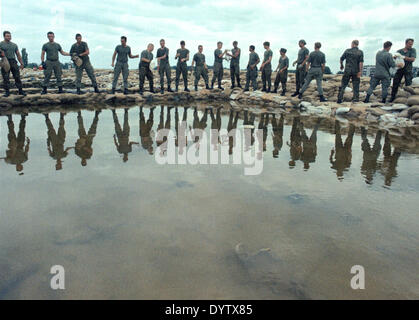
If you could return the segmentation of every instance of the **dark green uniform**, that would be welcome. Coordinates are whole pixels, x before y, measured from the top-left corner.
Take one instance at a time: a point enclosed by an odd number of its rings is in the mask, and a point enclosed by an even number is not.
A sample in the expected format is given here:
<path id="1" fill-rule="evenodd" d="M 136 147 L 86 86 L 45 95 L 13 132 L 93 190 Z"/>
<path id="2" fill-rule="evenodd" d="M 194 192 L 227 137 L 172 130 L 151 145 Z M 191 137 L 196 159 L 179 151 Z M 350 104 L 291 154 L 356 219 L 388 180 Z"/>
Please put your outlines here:
<path id="1" fill-rule="evenodd" d="M 20 77 L 20 73 L 15 54 L 16 55 L 18 51 L 18 47 L 15 43 L 11 42 L 2 41 L 0 44 L 0 50 L 3 51 L 10 64 L 10 69 L 7 73 L 2 67 L 1 71 L 3 79 L 4 89 L 8 92 L 10 85 L 10 73 L 11 71 L 15 81 L 16 87 L 20 90 L 22 90 L 22 83 Z"/>
<path id="2" fill-rule="evenodd" d="M 302 64 L 305 59 L 309 54 L 309 50 L 305 47 L 304 47 L 299 50 L 298 55 L 297 61 L 296 76 L 296 91 L 298 92 L 303 85 L 307 74 L 306 70 L 305 65 Z"/>
<path id="3" fill-rule="evenodd" d="M 52 42 L 48 42 L 43 45 L 42 50 L 46 52 L 46 67 L 44 71 L 44 79 L 43 86 L 46 87 L 48 86 L 53 70 L 54 74 L 57 80 L 57 86 L 62 88 L 62 68 L 61 64 L 59 60 L 59 54 L 62 50 L 62 47 L 58 43 Z"/>
<path id="4" fill-rule="evenodd" d="M 317 89 L 320 96 L 324 95 L 323 94 L 322 83 L 323 76 L 322 65 L 326 63 L 325 56 L 325 54 L 320 51 L 312 51 L 309 56 L 308 61 L 310 64 L 310 69 L 307 74 L 303 87 L 300 93 L 302 94 L 305 92 L 309 85 L 312 80 L 315 79 L 317 83 Z"/>
<path id="5" fill-rule="evenodd" d="M 171 71 L 169 61 L 169 49 L 165 47 L 163 48 L 159 48 L 157 51 L 157 58 L 162 57 L 165 55 L 167 56 L 163 59 L 160 59 L 159 62 L 160 85 L 163 90 L 164 87 L 164 77 L 166 74 L 167 84 L 168 88 L 170 88 L 171 80 Z"/>
<path id="6" fill-rule="evenodd" d="M 182 62 L 181 63 L 181 59 L 187 58 L 189 51 L 188 49 L 181 49 L 181 48 L 176 51 L 181 55 L 179 55 L 176 70 L 176 78 L 175 82 L 176 84 L 176 88 L 177 88 L 179 84 L 180 77 L 181 73 L 183 78 L 185 88 L 187 88 L 188 80 L 187 68 L 187 64 L 186 61 Z"/>
<path id="7" fill-rule="evenodd" d="M 394 77 L 392 91 L 392 97 L 396 97 L 398 89 L 400 85 L 402 78 L 405 77 L 405 85 L 409 87 L 412 83 L 413 76 L 412 69 L 412 64 L 414 64 L 410 61 L 405 61 L 405 66 L 397 71 Z M 404 48 L 397 51 L 397 52 L 404 56 L 409 57 L 416 58 L 416 52 L 415 48 L 412 48 L 408 50 L 406 52 Z"/>
<path id="8" fill-rule="evenodd" d="M 75 66 L 76 78 L 76 88 L 81 88 L 81 82 L 83 71 L 85 69 L 88 76 L 92 82 L 92 87 L 97 87 L 97 85 L 96 78 L 94 74 L 94 70 L 90 62 L 89 55 L 79 57 L 81 58 L 83 62 L 81 66 L 79 68 L 77 65 Z M 70 55 L 76 54 L 78 56 L 88 50 L 88 46 L 86 42 L 81 42 L 80 45 L 77 43 L 73 44 L 70 50 Z"/>
<path id="9" fill-rule="evenodd" d="M 54 128 L 53 124 L 48 116 L 46 116 L 46 123 L 48 131 L 47 146 L 50 157 L 57 161 L 57 164 L 61 162 L 68 154 L 69 148 L 65 148 L 65 142 L 66 136 L 64 115 L 62 112 L 60 115 L 58 133 Z"/>
<path id="10" fill-rule="evenodd" d="M 99 111 L 96 111 L 93 121 L 87 133 L 86 132 L 81 112 L 79 112 L 77 117 L 78 125 L 78 132 L 79 138 L 76 142 L 75 147 L 75 154 L 82 159 L 82 165 L 86 165 L 86 161 L 91 158 L 93 154 L 93 150 L 92 146 L 93 144 L 93 140 L 96 135 L 99 118 Z"/>
<path id="11" fill-rule="evenodd" d="M 147 50 L 143 50 L 140 57 L 141 60 L 139 64 L 139 83 L 140 91 L 144 91 L 143 90 L 145 79 L 147 76 L 148 82 L 149 80 L 150 91 L 153 91 L 153 74 L 151 70 L 150 69 L 150 63 L 153 58 L 153 54 Z M 141 59 L 144 58 L 150 60 L 150 62 L 146 62 Z"/>
<path id="12" fill-rule="evenodd" d="M 360 63 L 364 62 L 364 58 L 363 51 L 356 47 L 352 47 L 354 48 L 347 49 L 343 54 L 340 59 L 341 63 L 346 60 L 346 63 L 342 79 L 341 86 L 338 97 L 339 100 L 342 100 L 344 95 L 345 89 L 349 83 L 350 79 L 352 79 L 353 91 L 353 100 L 358 102 L 359 98 L 359 94 L 360 78 L 358 78 L 358 74 L 361 70 L 359 68 Z"/>
<path id="13" fill-rule="evenodd" d="M 235 55 L 238 51 L 239 53 L 237 57 L 232 57 L 230 63 L 230 73 L 232 85 L 233 87 L 235 84 L 235 78 L 237 81 L 238 86 L 240 86 L 240 56 L 241 52 L 240 48 L 233 48 L 231 51 L 233 56 L 235 56 Z"/>
<path id="14" fill-rule="evenodd" d="M 216 49 L 214 52 L 214 61 L 213 70 L 212 87 L 215 82 L 218 78 L 218 86 L 221 87 L 221 81 L 223 77 L 223 58 L 220 58 L 219 55 L 220 55 L 224 52 L 220 49 Z"/>
<path id="15" fill-rule="evenodd" d="M 194 60 L 196 65 L 195 70 L 195 78 L 194 85 L 197 86 L 201 76 L 204 80 L 206 85 L 208 85 L 208 74 L 207 70 L 204 65 L 205 61 L 205 55 L 201 53 L 197 52 L 193 58 L 193 62 Z"/>
<path id="16" fill-rule="evenodd" d="M 370 96 L 373 92 L 377 85 L 381 82 L 382 86 L 382 100 L 385 100 L 388 94 L 388 89 L 390 85 L 391 79 L 390 72 L 390 68 L 395 68 L 395 62 L 391 54 L 384 50 L 380 50 L 376 55 L 376 65 L 374 75 L 370 81 L 370 86 L 367 92 L 367 95 Z"/>
<path id="17" fill-rule="evenodd" d="M 112 89 L 115 89 L 117 84 L 120 73 L 122 72 L 124 89 L 128 89 L 128 79 L 129 73 L 128 58 L 130 54 L 131 56 L 131 48 L 128 46 L 123 47 L 122 45 L 118 45 L 115 49 L 117 53 L 117 61 L 115 65 L 114 72 L 114 77 L 112 85 Z"/>
<path id="18" fill-rule="evenodd" d="M 271 87 L 271 83 L 272 67 L 271 63 L 266 63 L 268 64 L 265 64 L 262 70 L 262 79 L 263 89 L 270 91 Z M 263 61 L 264 63 L 270 59 L 273 55 L 273 54 L 272 50 L 268 49 L 264 51 L 264 59 Z"/>
<path id="19" fill-rule="evenodd" d="M 277 74 L 275 79 L 274 86 L 276 91 L 278 87 L 280 82 L 281 82 L 282 88 L 284 93 L 286 89 L 286 84 L 288 76 L 289 59 L 287 56 L 283 57 L 281 56 L 279 60 L 279 70 Z M 279 72 L 281 70 L 286 67 L 287 69 L 282 72 Z"/>
<path id="20" fill-rule="evenodd" d="M 255 52 L 251 52 L 249 55 L 249 61 L 247 66 L 246 79 L 246 84 L 245 89 L 249 89 L 250 82 L 252 82 L 253 89 L 257 91 L 257 77 L 258 73 L 257 66 L 255 66 L 252 70 L 251 65 L 253 65 L 260 61 L 258 54 Z"/>
<path id="21" fill-rule="evenodd" d="M 8 128 L 8 150 L 6 150 L 6 155 L 5 162 L 9 164 L 14 165 L 17 167 L 20 166 L 28 160 L 28 157 L 30 142 L 26 137 L 25 132 L 26 123 L 25 116 L 22 116 L 19 125 L 19 129 L 17 137 L 14 128 L 14 123 L 11 114 L 7 122 Z"/>

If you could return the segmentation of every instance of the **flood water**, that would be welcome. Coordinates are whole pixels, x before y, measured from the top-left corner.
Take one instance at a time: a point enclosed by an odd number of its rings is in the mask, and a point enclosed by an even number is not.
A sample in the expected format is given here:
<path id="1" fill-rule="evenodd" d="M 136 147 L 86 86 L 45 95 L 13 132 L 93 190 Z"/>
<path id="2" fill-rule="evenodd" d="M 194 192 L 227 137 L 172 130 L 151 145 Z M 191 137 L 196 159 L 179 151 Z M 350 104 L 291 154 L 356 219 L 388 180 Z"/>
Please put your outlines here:
<path id="1" fill-rule="evenodd" d="M 379 133 L 330 122 L 292 116 L 264 115 L 232 111 L 225 107 L 220 113 L 193 109 L 158 107 L 153 109 L 134 107 L 124 109 L 59 113 L 0 116 L 0 299 L 318 299 L 419 299 L 419 226 L 418 207 L 419 173 L 419 150 L 404 150 L 393 144 L 392 137 L 384 132 Z M 184 119 L 192 129 L 260 127 L 264 132 L 263 171 L 258 175 L 244 175 L 244 164 L 217 165 L 157 164 L 155 155 L 160 140 L 156 133 L 159 128 L 176 129 L 175 123 Z M 50 268 L 59 264 L 65 268 L 65 290 L 54 291 L 50 287 Z M 365 290 L 353 290 L 350 285 L 354 264 L 365 268 Z M 247 248 L 248 255 L 237 254 L 236 248 Z M 232 156 L 237 145 L 229 145 Z M 220 147 L 216 141 L 207 149 Z"/>

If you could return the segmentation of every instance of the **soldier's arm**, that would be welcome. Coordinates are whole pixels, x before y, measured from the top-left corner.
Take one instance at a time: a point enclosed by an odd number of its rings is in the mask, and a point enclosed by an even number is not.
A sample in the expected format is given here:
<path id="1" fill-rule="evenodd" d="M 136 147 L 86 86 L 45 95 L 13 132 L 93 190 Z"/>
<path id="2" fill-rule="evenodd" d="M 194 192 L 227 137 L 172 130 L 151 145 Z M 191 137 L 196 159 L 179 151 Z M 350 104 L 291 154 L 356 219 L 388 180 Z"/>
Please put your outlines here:
<path id="1" fill-rule="evenodd" d="M 411 57 L 404 56 L 404 60 L 410 62 L 414 62 L 416 58 L 416 51 L 414 51 L 413 54 L 413 56 Z"/>
<path id="2" fill-rule="evenodd" d="M 129 56 L 131 59 L 138 58 L 139 58 L 139 54 L 135 55 L 132 55 L 130 52 Z"/>
<path id="3" fill-rule="evenodd" d="M 0 56 L 4 57 L 5 56 L 4 51 L 0 49 Z"/>
<path id="4" fill-rule="evenodd" d="M 89 55 L 90 53 L 89 47 L 88 49 L 87 47 L 86 51 L 85 51 L 79 55 L 80 57 Z M 71 55 L 71 52 L 70 53 Z"/>
<path id="5" fill-rule="evenodd" d="M 66 52 L 61 49 L 59 52 L 64 56 L 70 56 L 70 53 Z"/>
<path id="6" fill-rule="evenodd" d="M 364 63 L 362 62 L 360 62 L 359 65 L 359 71 L 357 75 L 359 79 L 360 78 L 362 73 Z"/>
<path id="7" fill-rule="evenodd" d="M 46 51 L 42 50 L 41 57 L 41 61 L 43 64 L 45 57 L 45 52 Z"/>
<path id="8" fill-rule="evenodd" d="M 304 65 L 307 61 L 309 59 L 309 55 L 306 55 L 306 56 L 304 60 L 301 64 L 302 65 Z"/>
<path id="9" fill-rule="evenodd" d="M 16 52 L 17 58 L 20 64 L 20 68 L 22 69 L 24 68 L 24 64 L 20 53 L 18 49 Z"/>
<path id="10" fill-rule="evenodd" d="M 112 66 L 113 68 L 114 64 L 116 57 L 117 53 L 115 50 L 112 57 Z"/>
<path id="11" fill-rule="evenodd" d="M 184 62 L 190 61 L 189 60 L 189 53 L 188 53 L 186 58 L 184 58 Z"/>
<path id="12" fill-rule="evenodd" d="M 322 70 L 322 73 L 326 72 L 325 71 L 325 64 L 324 62 L 321 66 Z"/>
<path id="13" fill-rule="evenodd" d="M 207 69 L 208 71 L 208 67 L 205 61 L 204 64 L 205 69 Z"/>
<path id="14" fill-rule="evenodd" d="M 193 68 L 195 63 L 195 59 L 192 59 L 192 62 L 191 67 Z"/>

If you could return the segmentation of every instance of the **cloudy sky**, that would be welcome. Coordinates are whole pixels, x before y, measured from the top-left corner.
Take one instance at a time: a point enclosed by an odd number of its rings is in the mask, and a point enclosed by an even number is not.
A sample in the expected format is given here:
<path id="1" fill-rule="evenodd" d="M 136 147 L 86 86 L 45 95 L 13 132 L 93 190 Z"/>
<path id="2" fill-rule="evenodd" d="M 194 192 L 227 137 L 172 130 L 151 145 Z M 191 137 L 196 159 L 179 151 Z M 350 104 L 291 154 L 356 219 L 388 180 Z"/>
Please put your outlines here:
<path id="1" fill-rule="evenodd" d="M 20 49 L 26 47 L 29 54 L 29 61 L 39 63 L 42 44 L 47 41 L 46 32 L 52 30 L 56 35 L 56 41 L 62 45 L 64 50 L 68 51 L 74 41 L 74 35 L 80 32 L 89 45 L 91 53 L 91 60 L 96 68 L 110 67 L 113 50 L 120 40 L 120 35 L 126 35 L 134 54 L 140 53 L 150 41 L 157 46 L 160 38 L 165 38 L 171 53 L 170 61 L 174 65 L 174 55 L 180 40 L 184 40 L 192 53 L 196 52 L 198 44 L 203 44 L 208 64 L 213 65 L 213 53 L 217 41 L 223 41 L 226 48 L 231 48 L 232 40 L 237 40 L 242 50 L 241 68 L 245 68 L 248 58 L 248 46 L 254 44 L 258 53 L 263 54 L 263 41 L 270 41 L 274 54 L 275 68 L 281 46 L 287 48 L 290 61 L 295 60 L 298 49 L 297 41 L 301 38 L 305 38 L 311 51 L 316 40 L 323 43 L 322 51 L 326 54 L 327 64 L 334 73 L 338 71 L 340 54 L 349 46 L 352 39 L 360 39 L 360 46 L 364 51 L 366 63 L 373 64 L 376 51 L 381 48 L 383 41 L 390 40 L 394 43 L 393 51 L 403 47 L 405 38 L 410 37 L 419 40 L 419 2 L 414 0 L 352 0 L 348 1 L 328 0 L 305 1 L 273 0 L 256 1 L 252 0 L 121 0 L 117 1 L 101 0 L 66 1 L 54 0 L 22 1 L 10 0 L 0 0 L 0 30 L 9 30 Z M 129 61 L 131 69 L 137 67 L 138 59 Z M 61 62 L 69 61 L 68 57 L 62 57 Z"/>

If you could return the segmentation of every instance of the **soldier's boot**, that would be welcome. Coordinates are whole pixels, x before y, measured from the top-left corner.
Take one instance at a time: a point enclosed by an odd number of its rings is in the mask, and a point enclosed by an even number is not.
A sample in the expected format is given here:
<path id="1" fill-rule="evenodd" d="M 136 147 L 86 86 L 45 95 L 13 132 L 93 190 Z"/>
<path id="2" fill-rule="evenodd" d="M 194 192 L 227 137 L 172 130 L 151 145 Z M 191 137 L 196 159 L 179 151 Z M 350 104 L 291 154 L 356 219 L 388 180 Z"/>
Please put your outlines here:
<path id="1" fill-rule="evenodd" d="M 9 97 L 10 96 L 10 92 L 9 89 L 5 89 L 5 93 L 4 93 L 3 97 Z"/>
<path id="2" fill-rule="evenodd" d="M 240 83 L 240 79 L 237 79 L 237 86 L 238 88 L 242 88 L 241 84 Z"/>
<path id="3" fill-rule="evenodd" d="M 277 93 L 278 85 L 275 85 L 274 88 L 275 89 L 271 92 L 273 93 Z"/>
<path id="4" fill-rule="evenodd" d="M 224 89 L 221 85 L 220 83 L 218 86 L 218 90 L 219 89 L 223 91 Z"/>
<path id="5" fill-rule="evenodd" d="M 249 87 L 246 86 L 243 91 L 244 92 L 248 92 L 249 91 Z"/>
<path id="6" fill-rule="evenodd" d="M 126 88 L 124 88 L 124 93 L 123 91 L 124 95 L 128 95 L 129 93 L 128 89 Z"/>
<path id="7" fill-rule="evenodd" d="M 63 87 L 61 86 L 59 86 L 58 89 L 58 94 L 60 94 L 64 93 Z"/>
<path id="8" fill-rule="evenodd" d="M 385 104 L 386 102 L 386 98 L 384 98 L 380 101 Z"/>
<path id="9" fill-rule="evenodd" d="M 41 94 L 43 95 L 47 94 L 47 87 L 43 87 Z"/>
<path id="10" fill-rule="evenodd" d="M 160 92 L 162 94 L 164 94 L 164 88 L 162 86 Z"/>
<path id="11" fill-rule="evenodd" d="M 173 91 L 170 86 L 169 84 L 167 91 L 169 92 L 173 92 Z"/>
<path id="12" fill-rule="evenodd" d="M 187 86 L 186 84 L 184 91 L 186 92 L 190 92 L 190 91 Z"/>
<path id="13" fill-rule="evenodd" d="M 178 83 L 176 83 L 175 88 L 175 92 L 178 92 Z"/>
<path id="14" fill-rule="evenodd" d="M 100 93 L 100 92 L 97 86 L 94 87 L 94 92 L 96 93 Z"/>
<path id="15" fill-rule="evenodd" d="M 112 88 L 111 90 L 111 94 L 115 94 L 115 88 Z"/>
<path id="16" fill-rule="evenodd" d="M 342 103 L 343 99 L 343 94 L 344 90 L 343 92 L 342 87 L 339 87 L 339 91 L 337 99 L 337 103 L 340 104 Z"/>
<path id="17" fill-rule="evenodd" d="M 155 93 L 153 83 L 150 83 L 150 91 L 151 93 Z"/>
<path id="18" fill-rule="evenodd" d="M 266 86 L 264 83 L 261 91 L 264 92 L 266 91 Z"/>
<path id="19" fill-rule="evenodd" d="M 370 94 L 367 94 L 365 100 L 364 98 L 364 103 L 369 103 L 370 98 Z"/>
<path id="20" fill-rule="evenodd" d="M 266 92 L 269 93 L 271 92 L 271 87 L 269 85 Z"/>
<path id="21" fill-rule="evenodd" d="M 295 91 L 291 96 L 292 97 L 299 96 L 300 92 L 299 94 L 299 90 Z"/>
<path id="22" fill-rule="evenodd" d="M 198 91 L 198 86 L 196 84 L 194 87 L 195 91 Z"/>
<path id="23" fill-rule="evenodd" d="M 392 103 L 395 99 L 396 98 L 395 95 L 392 94 L 390 99 L 389 102 Z"/>
<path id="24" fill-rule="evenodd" d="M 212 81 L 211 84 L 210 90 L 213 90 L 214 88 L 214 81 Z"/>
<path id="25" fill-rule="evenodd" d="M 286 90 L 287 89 L 283 89 L 281 95 L 281 96 L 285 96 Z"/>
<path id="26" fill-rule="evenodd" d="M 323 96 L 325 95 L 320 95 L 320 102 L 324 102 L 329 101 Z"/>
<path id="27" fill-rule="evenodd" d="M 23 91 L 23 89 L 22 88 L 19 88 L 18 94 L 24 96 L 28 95 Z"/>
<path id="28" fill-rule="evenodd" d="M 302 99 L 302 93 L 299 93 L 298 95 L 298 99 Z"/>
<path id="29" fill-rule="evenodd" d="M 77 94 L 80 95 L 86 93 L 83 91 L 79 88 L 77 88 Z"/>

